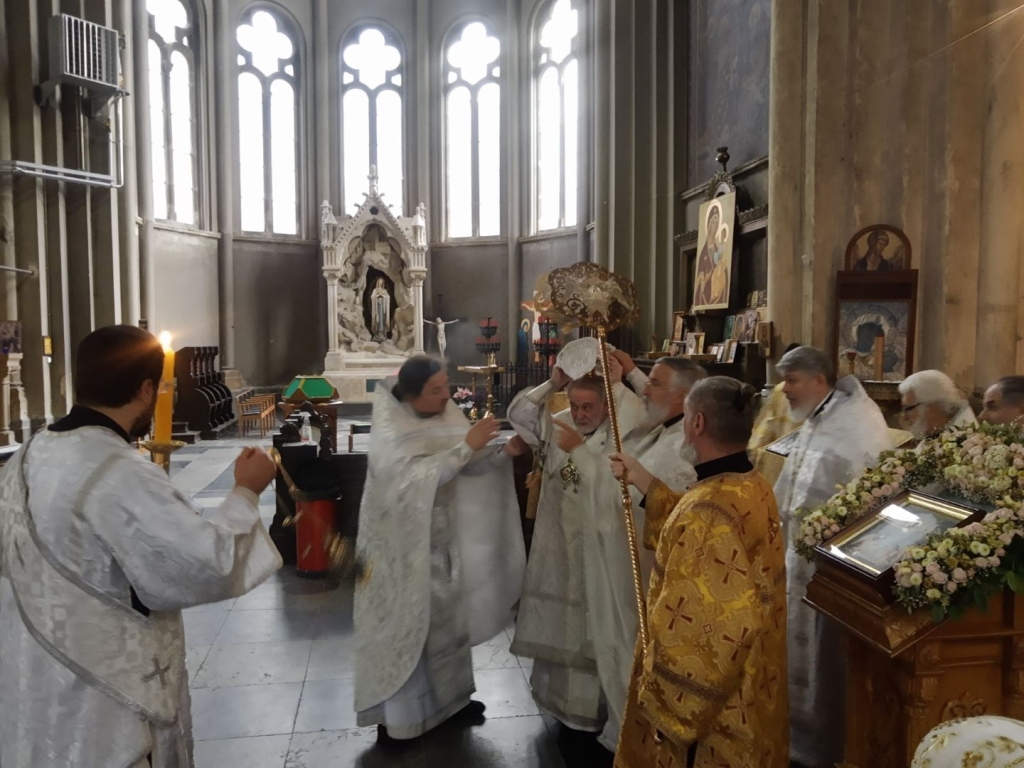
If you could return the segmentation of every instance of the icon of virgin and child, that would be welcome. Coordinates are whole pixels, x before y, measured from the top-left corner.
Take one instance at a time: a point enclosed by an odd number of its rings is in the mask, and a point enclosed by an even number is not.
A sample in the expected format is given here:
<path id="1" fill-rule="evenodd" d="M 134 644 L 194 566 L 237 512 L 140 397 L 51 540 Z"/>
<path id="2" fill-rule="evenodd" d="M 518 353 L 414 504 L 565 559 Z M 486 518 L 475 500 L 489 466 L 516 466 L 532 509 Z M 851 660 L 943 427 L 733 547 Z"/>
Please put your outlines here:
<path id="1" fill-rule="evenodd" d="M 729 303 L 732 253 L 732 224 L 735 214 L 735 193 L 717 198 L 702 205 L 701 214 L 702 218 L 698 241 L 698 255 L 694 280 L 694 309 L 727 307 Z"/>

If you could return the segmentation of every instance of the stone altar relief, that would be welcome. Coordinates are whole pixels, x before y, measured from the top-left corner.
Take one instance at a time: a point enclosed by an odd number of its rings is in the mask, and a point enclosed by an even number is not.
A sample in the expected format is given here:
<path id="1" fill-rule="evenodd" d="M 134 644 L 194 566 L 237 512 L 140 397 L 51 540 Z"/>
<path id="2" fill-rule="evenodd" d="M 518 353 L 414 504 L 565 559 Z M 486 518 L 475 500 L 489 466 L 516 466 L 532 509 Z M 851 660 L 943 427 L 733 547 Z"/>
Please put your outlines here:
<path id="1" fill-rule="evenodd" d="M 371 169 L 369 190 L 363 203 L 353 215 L 337 221 L 327 200 L 322 205 L 321 247 L 324 255 L 323 271 L 328 287 L 329 348 L 324 374 L 338 389 L 343 400 L 357 402 L 370 400 L 374 382 L 394 373 L 409 356 L 423 352 L 423 283 L 426 273 L 425 207 L 421 203 L 413 217 L 395 217 L 377 187 L 376 170 Z"/>

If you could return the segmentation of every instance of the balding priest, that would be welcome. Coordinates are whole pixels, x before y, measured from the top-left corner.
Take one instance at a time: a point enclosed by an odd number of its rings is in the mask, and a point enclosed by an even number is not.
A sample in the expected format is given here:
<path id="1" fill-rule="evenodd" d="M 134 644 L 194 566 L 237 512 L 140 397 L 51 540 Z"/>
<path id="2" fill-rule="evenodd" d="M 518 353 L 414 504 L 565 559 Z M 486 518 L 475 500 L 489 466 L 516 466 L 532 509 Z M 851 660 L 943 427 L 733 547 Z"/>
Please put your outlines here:
<path id="1" fill-rule="evenodd" d="M 884 416 L 853 375 L 837 380 L 832 361 L 818 349 L 802 346 L 785 354 L 776 367 L 784 382 L 784 390 L 795 420 L 805 422 L 774 489 L 789 544 L 786 558 L 787 586 L 789 673 L 792 760 L 805 768 L 830 768 L 842 759 L 844 736 L 845 666 L 837 626 L 802 602 L 807 588 L 815 567 L 797 554 L 793 542 L 800 525 L 800 512 L 821 505 L 835 493 L 837 485 L 845 484 L 877 461 L 879 453 L 893 447 Z"/>
<path id="2" fill-rule="evenodd" d="M 607 469 L 607 454 L 614 450 L 603 379 L 591 371 L 597 360 L 596 339 L 586 338 L 569 343 L 559 358 L 578 377 L 574 379 L 559 367 L 553 368 L 551 381 L 519 394 L 508 409 L 509 421 L 543 458 L 541 468 L 544 473 L 523 597 L 520 604 L 512 652 L 535 660 L 530 683 L 537 707 L 563 724 L 562 739 L 589 765 L 610 764 L 620 728 L 637 628 L 633 581 L 625 538 L 620 488 Z M 612 354 L 608 362 L 623 433 L 628 433 L 644 416 L 643 402 L 620 382 L 623 375 L 621 362 Z M 550 418 L 545 404 L 550 394 L 562 389 L 568 389 L 570 408 Z"/>
<path id="3" fill-rule="evenodd" d="M 163 367 L 163 348 L 153 336 L 138 328 L 117 325 L 91 332 L 78 348 L 75 375 L 76 404 L 67 417 L 32 438 L 5 468 L 0 485 L 0 742 L 0 764 L 5 768 L 106 768 L 185 768 L 192 765 L 191 722 L 181 609 L 238 596 L 265 580 L 282 564 L 258 513 L 258 496 L 276 474 L 275 464 L 263 450 L 245 449 L 235 463 L 235 487 L 220 507 L 200 514 L 157 466 L 145 460 L 132 442 L 149 432 Z"/>
<path id="4" fill-rule="evenodd" d="M 985 392 L 980 420 L 988 423 L 1005 425 L 1010 424 L 1018 424 L 1024 422 L 1024 376 L 1018 375 L 1010 375 L 1001 378 L 992 384 Z"/>

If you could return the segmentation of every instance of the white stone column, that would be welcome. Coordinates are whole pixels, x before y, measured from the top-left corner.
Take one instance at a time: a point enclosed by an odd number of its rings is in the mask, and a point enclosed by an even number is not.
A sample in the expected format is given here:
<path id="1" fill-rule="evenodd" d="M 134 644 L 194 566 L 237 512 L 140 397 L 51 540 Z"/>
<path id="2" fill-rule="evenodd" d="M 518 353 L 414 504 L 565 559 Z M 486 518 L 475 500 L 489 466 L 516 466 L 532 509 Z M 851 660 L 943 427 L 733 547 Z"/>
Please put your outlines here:
<path id="1" fill-rule="evenodd" d="M 423 270 L 410 270 L 410 275 L 413 285 L 414 321 L 414 354 L 424 354 L 424 317 L 423 292 L 424 280 L 428 271 Z"/>
<path id="2" fill-rule="evenodd" d="M 326 371 L 339 371 L 342 364 L 338 341 L 339 337 L 338 302 L 338 288 L 339 278 L 337 274 L 333 273 L 328 274 L 325 269 L 325 276 L 327 280 L 327 307 L 329 346 L 324 365 Z"/>

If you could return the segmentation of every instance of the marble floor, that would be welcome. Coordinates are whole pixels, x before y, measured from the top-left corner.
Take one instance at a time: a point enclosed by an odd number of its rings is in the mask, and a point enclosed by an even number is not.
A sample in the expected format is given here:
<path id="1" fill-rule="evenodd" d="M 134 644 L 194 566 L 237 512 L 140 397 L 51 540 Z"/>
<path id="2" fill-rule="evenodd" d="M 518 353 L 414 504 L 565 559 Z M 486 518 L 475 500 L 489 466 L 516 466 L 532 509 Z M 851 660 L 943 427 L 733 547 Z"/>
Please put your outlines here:
<path id="1" fill-rule="evenodd" d="M 571 768 L 596 765 L 592 757 L 582 758 L 577 745 L 567 748 L 558 723 L 539 714 L 528 687 L 529 661 L 509 654 L 510 630 L 473 651 L 477 698 L 487 705 L 485 724 L 471 727 L 443 726 L 399 753 L 376 748 L 376 730 L 357 727 L 353 710 L 352 597 L 350 588 L 321 580 L 301 579 L 287 566 L 271 580 L 239 599 L 187 610 L 185 621 L 197 768 L 325 768 L 334 766 L 364 768 Z M 241 446 L 261 443 L 257 440 L 221 440 L 188 447 L 173 456 L 172 480 L 201 506 L 217 506 L 232 487 L 232 462 Z M 272 487 L 261 498 L 260 513 L 268 526 L 273 517 L 275 500 Z"/>

